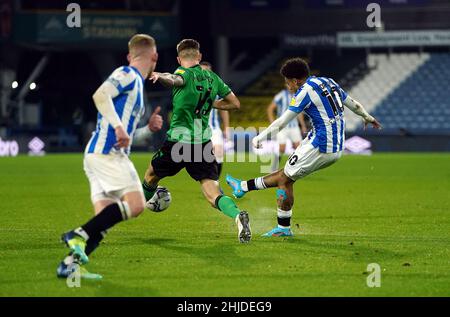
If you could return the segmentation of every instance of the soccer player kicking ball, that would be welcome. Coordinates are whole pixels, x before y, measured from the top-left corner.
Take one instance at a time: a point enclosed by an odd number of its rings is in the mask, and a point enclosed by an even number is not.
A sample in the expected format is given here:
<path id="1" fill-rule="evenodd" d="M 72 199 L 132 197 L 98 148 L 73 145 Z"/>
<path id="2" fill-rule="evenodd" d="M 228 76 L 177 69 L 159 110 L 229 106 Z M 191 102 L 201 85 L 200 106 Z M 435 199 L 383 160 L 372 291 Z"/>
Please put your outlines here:
<path id="1" fill-rule="evenodd" d="M 233 190 L 233 195 L 238 198 L 243 197 L 248 191 L 265 189 L 271 187 L 279 187 L 276 193 L 278 204 L 278 226 L 262 236 L 293 236 L 290 225 L 294 200 L 293 186 L 294 182 L 316 171 L 332 165 L 342 156 L 345 136 L 344 105 L 364 119 L 364 129 L 370 123 L 374 128 L 381 129 L 380 123 L 366 111 L 362 105 L 353 99 L 331 78 L 310 76 L 309 64 L 299 58 L 294 58 L 285 62 L 281 68 L 281 73 L 289 90 L 295 94 L 288 109 L 266 129 L 252 140 L 253 146 L 257 148 L 261 148 L 261 141 L 265 140 L 272 134 L 276 134 L 282 129 L 302 111 L 309 116 L 312 123 L 312 129 L 302 143 L 289 158 L 284 168 L 265 176 L 246 181 L 242 181 L 227 175 L 227 182 Z"/>
<path id="2" fill-rule="evenodd" d="M 143 137 L 162 129 L 162 118 L 158 115 L 159 109 L 151 116 L 148 125 L 139 129 L 135 129 L 145 109 L 143 101 L 143 88 L 144 82 L 155 68 L 158 56 L 155 41 L 152 37 L 144 34 L 137 34 L 132 37 L 128 43 L 129 49 L 128 60 L 130 65 L 117 68 L 92 96 L 98 111 L 97 127 L 86 147 L 84 159 L 84 169 L 90 184 L 91 197 L 96 215 L 83 225 L 62 235 L 62 239 L 69 248 L 71 253 L 60 263 L 57 269 L 57 277 L 69 277 L 74 271 L 74 263 L 81 266 L 80 277 L 90 279 L 102 279 L 101 275 L 89 273 L 82 265 L 88 263 L 88 257 L 99 245 L 107 230 L 120 222 L 137 216 L 145 209 L 145 200 L 137 172 L 128 157 L 133 137 Z"/>
<path id="3" fill-rule="evenodd" d="M 231 198 L 221 194 L 218 182 L 218 168 L 211 141 L 211 130 L 208 124 L 209 116 L 212 108 L 223 110 L 239 109 L 240 101 L 218 75 L 211 71 L 203 70 L 199 63 L 201 59 L 200 46 L 198 42 L 192 39 L 184 39 L 177 46 L 178 62 L 181 66 L 173 74 L 153 72 L 151 79 L 173 89 L 173 113 L 166 141 L 158 152 L 154 155 L 145 175 L 143 186 L 145 197 L 147 201 L 152 198 L 160 180 L 166 177 L 175 175 L 184 168 L 192 178 L 200 183 L 203 194 L 210 204 L 234 220 L 238 227 L 238 238 L 241 243 L 250 242 L 251 235 L 248 212 L 239 210 Z M 216 95 L 224 99 L 216 100 Z"/>

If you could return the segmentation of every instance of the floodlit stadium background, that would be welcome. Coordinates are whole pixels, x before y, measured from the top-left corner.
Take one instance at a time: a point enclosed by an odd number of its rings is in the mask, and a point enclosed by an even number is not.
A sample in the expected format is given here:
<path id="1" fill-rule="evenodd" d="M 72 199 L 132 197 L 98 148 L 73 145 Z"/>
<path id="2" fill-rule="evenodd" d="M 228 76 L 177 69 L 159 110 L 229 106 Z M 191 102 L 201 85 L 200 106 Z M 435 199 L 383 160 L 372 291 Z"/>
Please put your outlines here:
<path id="1" fill-rule="evenodd" d="M 383 123 L 385 130 L 362 133 L 361 122 L 351 114 L 347 114 L 347 138 L 356 135 L 369 139 L 372 151 L 450 151 L 450 100 L 449 96 L 450 79 L 450 2 L 442 0 L 377 1 L 381 6 L 381 26 L 372 28 L 367 25 L 367 5 L 373 1 L 284 0 L 154 1 L 121 0 L 115 1 L 0 0 L 0 120 L 1 156 L 32 152 L 76 152 L 81 151 L 95 125 L 95 108 L 90 95 L 114 68 L 126 63 L 126 41 L 133 33 L 148 33 L 156 38 L 159 51 L 158 71 L 172 71 L 177 67 L 175 45 L 181 38 L 192 37 L 200 41 L 204 59 L 213 63 L 215 71 L 221 75 L 241 99 L 242 111 L 231 115 L 231 127 L 267 127 L 266 106 L 284 84 L 278 72 L 281 63 L 288 57 L 301 56 L 310 63 L 313 74 L 332 77 Z M 171 112 L 170 92 L 158 84 L 146 83 L 146 97 L 147 117 L 153 108 L 161 104 L 165 116 Z M 66 23 L 69 13 L 65 10 L 71 1 L 81 6 L 81 28 L 69 28 Z M 160 131 L 150 144 L 139 144 L 137 150 L 153 150 L 161 144 L 165 131 Z M 235 138 L 249 139 L 252 135 L 244 132 L 235 134 Z M 363 140 L 352 145 L 366 149 Z"/>
<path id="2" fill-rule="evenodd" d="M 450 245 L 450 34 L 450 2 L 446 0 L 241 0 L 0 0 L 0 266 L 0 296 L 168 296 L 187 297 L 192 296 L 261 298 L 307 296 L 448 296 Z M 384 125 L 383 130 L 363 130 L 360 122 L 346 109 L 347 131 L 346 152 L 373 155 L 346 155 L 331 167 L 308 176 L 295 184 L 295 199 L 291 228 L 295 237 L 260 237 L 277 223 L 276 188 L 249 194 L 234 202 L 251 216 L 252 240 L 248 245 L 238 242 L 235 222 L 207 204 L 197 184 L 183 171 L 160 182 L 172 195 L 172 205 L 164 212 L 145 211 L 141 217 L 116 226 L 91 258 L 88 271 L 104 275 L 102 282 L 83 281 L 77 286 L 56 277 L 56 268 L 68 251 L 59 241 L 60 235 L 92 217 L 89 185 L 83 170 L 83 150 L 95 127 L 96 111 L 91 95 L 113 69 L 126 64 L 127 41 L 134 33 L 148 33 L 156 38 L 159 54 L 157 72 L 173 72 L 177 67 L 175 46 L 183 37 L 200 40 L 203 56 L 226 81 L 241 101 L 241 110 L 231 112 L 231 126 L 237 128 L 226 150 L 240 153 L 226 156 L 220 184 L 225 194 L 231 196 L 231 191 L 225 180 L 226 173 L 245 180 L 261 176 L 270 168 L 273 155 L 248 155 L 250 140 L 257 128 L 268 126 L 267 106 L 284 84 L 278 70 L 286 58 L 299 56 L 309 61 L 313 75 L 332 77 Z M 141 122 L 143 126 L 154 108 L 162 106 L 165 126 L 147 142 L 133 145 L 131 159 L 141 179 L 154 152 L 163 142 L 171 111 L 171 91 L 148 81 L 145 86 L 146 115 Z M 69 27 L 67 20 L 74 11 L 66 12 L 69 2 L 81 7 L 81 27 Z M 380 23 L 376 26 L 367 5 L 380 4 Z M 269 141 L 259 153 L 267 154 L 279 149 L 275 141 Z M 161 304 L 168 312 L 167 301 L 155 300 L 150 305 Z M 277 309 L 286 312 L 285 301 Z M 296 310 L 304 305 L 293 302 Z"/>

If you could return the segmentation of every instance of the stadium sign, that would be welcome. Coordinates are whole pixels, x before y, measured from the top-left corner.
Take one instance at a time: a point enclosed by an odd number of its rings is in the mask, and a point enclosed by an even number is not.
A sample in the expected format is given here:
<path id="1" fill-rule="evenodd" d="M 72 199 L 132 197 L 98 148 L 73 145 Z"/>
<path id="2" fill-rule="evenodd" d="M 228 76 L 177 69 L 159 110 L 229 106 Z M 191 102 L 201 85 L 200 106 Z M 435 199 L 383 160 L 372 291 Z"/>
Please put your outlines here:
<path id="1" fill-rule="evenodd" d="M 70 45 L 80 47 L 110 47 L 123 48 L 123 43 L 126 43 L 131 36 L 137 33 L 148 33 L 155 37 L 159 46 L 166 46 L 174 44 L 178 37 L 177 20 L 175 16 L 139 14 L 128 15 L 120 14 L 81 12 L 81 20 L 80 27 L 71 27 L 67 25 L 67 13 L 66 11 L 48 13 L 44 12 L 20 13 L 15 14 L 14 18 L 13 39 L 17 42 L 23 42 L 39 44 L 51 44 Z"/>
<path id="2" fill-rule="evenodd" d="M 16 140 L 9 141 L 3 141 L 0 137 L 0 157 L 6 157 L 10 156 L 14 157 L 18 155 L 19 151 L 19 146 Z"/>
<path id="3" fill-rule="evenodd" d="M 45 151 L 43 151 L 45 144 L 40 138 L 36 137 L 34 137 L 28 144 L 29 152 L 27 153 L 31 156 L 41 156 L 45 155 Z"/>
<path id="4" fill-rule="evenodd" d="M 288 48 L 311 47 L 336 47 L 336 36 L 327 34 L 320 34 L 318 35 L 305 36 L 291 35 L 285 35 L 282 42 L 284 46 Z"/>
<path id="5" fill-rule="evenodd" d="M 450 45 L 450 30 L 432 30 L 428 31 L 396 31 L 374 32 L 337 32 L 337 43 L 338 47 L 345 48 L 381 47 L 429 46 L 446 46 Z"/>
<path id="6" fill-rule="evenodd" d="M 345 152 L 349 154 L 353 154 L 368 155 L 372 154 L 371 147 L 372 146 L 371 142 L 365 139 L 358 136 L 353 136 L 345 141 Z"/>

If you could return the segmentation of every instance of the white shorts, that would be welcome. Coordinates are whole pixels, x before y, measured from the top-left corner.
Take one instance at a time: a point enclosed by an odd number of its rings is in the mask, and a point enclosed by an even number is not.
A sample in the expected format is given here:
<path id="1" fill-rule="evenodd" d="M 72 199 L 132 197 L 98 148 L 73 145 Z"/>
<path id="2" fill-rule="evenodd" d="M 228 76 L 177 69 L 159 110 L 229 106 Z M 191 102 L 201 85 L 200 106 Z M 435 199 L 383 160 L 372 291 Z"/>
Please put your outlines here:
<path id="1" fill-rule="evenodd" d="M 223 163 L 224 151 L 224 140 L 223 133 L 221 129 L 212 129 L 212 132 L 211 141 L 214 147 L 215 152 L 214 152 L 216 159 L 218 163 Z"/>
<path id="2" fill-rule="evenodd" d="M 91 196 L 92 203 L 94 203 L 100 200 L 120 200 L 126 193 L 138 191 L 143 192 L 142 186 L 140 182 L 138 174 L 134 166 L 128 157 L 128 156 L 122 153 L 112 153 L 107 155 L 99 154 L 86 154 L 84 158 L 84 169 L 90 184 Z"/>
<path id="3" fill-rule="evenodd" d="M 310 140 L 302 143 L 289 158 L 285 165 L 284 170 L 285 175 L 294 181 L 304 177 L 318 170 L 322 169 L 331 165 L 337 161 L 342 155 L 342 151 L 334 153 L 320 153 L 318 146 L 317 148 L 312 145 Z"/>
<path id="4" fill-rule="evenodd" d="M 301 133 L 299 127 L 286 127 L 280 131 L 277 135 L 277 140 L 278 144 L 286 144 L 288 139 L 293 143 L 299 143 L 303 140 L 302 139 Z"/>

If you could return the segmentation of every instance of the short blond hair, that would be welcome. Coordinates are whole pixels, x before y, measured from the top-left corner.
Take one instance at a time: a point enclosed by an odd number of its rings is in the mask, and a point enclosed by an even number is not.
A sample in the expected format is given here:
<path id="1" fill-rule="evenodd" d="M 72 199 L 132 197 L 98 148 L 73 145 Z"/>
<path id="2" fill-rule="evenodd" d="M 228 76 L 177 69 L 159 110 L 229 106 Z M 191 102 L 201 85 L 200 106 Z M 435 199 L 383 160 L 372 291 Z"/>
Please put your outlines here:
<path id="1" fill-rule="evenodd" d="M 190 59 L 199 57 L 200 51 L 200 46 L 199 42 L 193 39 L 184 39 L 178 43 L 177 48 L 177 52 L 179 57 L 184 58 L 190 58 Z"/>
<path id="2" fill-rule="evenodd" d="M 134 34 L 136 35 L 132 36 L 128 43 L 128 48 L 130 53 L 133 53 L 141 49 L 151 48 L 156 46 L 156 43 L 154 38 L 149 35 L 145 34 Z"/>

